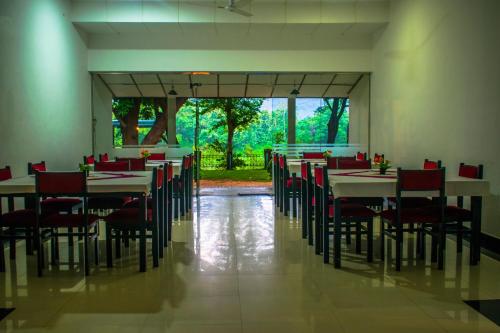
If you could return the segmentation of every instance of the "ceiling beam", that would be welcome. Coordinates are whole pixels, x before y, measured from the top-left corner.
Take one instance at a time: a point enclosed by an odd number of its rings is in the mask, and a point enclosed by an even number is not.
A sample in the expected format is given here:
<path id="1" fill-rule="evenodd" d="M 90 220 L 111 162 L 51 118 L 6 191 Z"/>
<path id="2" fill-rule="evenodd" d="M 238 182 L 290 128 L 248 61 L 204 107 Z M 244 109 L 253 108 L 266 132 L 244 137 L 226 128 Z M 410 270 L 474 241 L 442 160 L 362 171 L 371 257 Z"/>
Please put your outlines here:
<path id="1" fill-rule="evenodd" d="M 308 74 L 304 74 L 297 89 L 297 90 L 301 91 L 300 90 L 304 82 L 307 75 Z"/>
<path id="2" fill-rule="evenodd" d="M 160 77 L 159 74 L 156 74 L 156 76 L 158 80 L 159 81 L 162 88 L 163 94 L 164 92 L 165 97 L 168 97 L 168 94 Z"/>
<path id="3" fill-rule="evenodd" d="M 331 80 L 323 93 L 321 97 L 324 98 L 326 94 L 330 88 L 333 84 L 338 74 L 334 74 Z"/>
<path id="4" fill-rule="evenodd" d="M 111 94 L 113 99 L 117 97 L 116 96 L 108 84 L 102 77 L 100 74 L 97 74 L 98 78 L 99 78 L 110 93 Z"/>
<path id="5" fill-rule="evenodd" d="M 139 93 L 141 97 L 144 97 L 143 94 L 135 80 L 132 74 L 129 74 L 130 77 L 135 86 Z"/>
<path id="6" fill-rule="evenodd" d="M 194 91 L 192 79 L 192 75 L 190 73 L 189 75 L 189 81 L 190 87 L 192 94 L 193 97 L 196 97 Z"/>
<path id="7" fill-rule="evenodd" d="M 245 86 L 244 97 L 247 97 L 248 84 L 249 80 L 249 75 L 247 72 L 246 77 L 246 81 Z"/>
<path id="8" fill-rule="evenodd" d="M 221 97 L 220 96 L 220 74 L 217 74 L 216 78 L 217 80 L 217 98 Z"/>
<path id="9" fill-rule="evenodd" d="M 279 76 L 279 74 L 276 74 L 275 80 L 273 85 L 272 88 L 269 98 L 270 97 L 271 99 L 274 93 L 275 87 L 276 87 Z"/>
<path id="10" fill-rule="evenodd" d="M 355 88 L 361 80 L 363 78 L 364 74 L 361 74 L 354 84 L 352 86 L 347 93 L 347 95 L 351 95 L 350 94 Z"/>

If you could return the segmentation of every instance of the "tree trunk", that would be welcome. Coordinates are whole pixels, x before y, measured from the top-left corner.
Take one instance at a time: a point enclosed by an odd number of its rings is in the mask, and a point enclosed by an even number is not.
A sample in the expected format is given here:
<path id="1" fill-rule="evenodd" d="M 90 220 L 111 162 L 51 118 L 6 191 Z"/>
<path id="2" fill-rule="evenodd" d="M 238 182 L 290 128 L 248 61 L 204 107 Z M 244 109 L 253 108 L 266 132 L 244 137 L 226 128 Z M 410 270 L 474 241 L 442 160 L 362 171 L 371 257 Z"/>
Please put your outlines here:
<path id="1" fill-rule="evenodd" d="M 226 150 L 226 158 L 227 164 L 225 169 L 230 170 L 234 167 L 232 167 L 233 161 L 233 155 L 232 157 L 233 151 L 233 140 L 235 128 L 234 130 L 233 126 L 228 125 L 227 147 Z"/>
<path id="2" fill-rule="evenodd" d="M 126 116 L 120 119 L 121 127 L 123 138 L 123 145 L 138 145 L 138 126 L 139 112 L 141 104 L 141 98 L 134 98 L 134 105 L 133 107 Z"/>
<path id="3" fill-rule="evenodd" d="M 156 117 L 155 122 L 150 130 L 144 139 L 142 143 L 144 145 L 156 145 L 161 139 L 167 129 L 168 123 L 168 106 L 166 98 L 158 98 L 154 100 L 155 105 L 160 106 L 163 112 L 159 112 Z M 176 109 L 176 114 L 187 100 L 184 96 L 180 98 L 177 98 Z"/>
<path id="4" fill-rule="evenodd" d="M 339 103 L 339 98 L 334 98 L 333 102 L 333 106 L 328 105 L 330 109 L 331 113 L 330 118 L 328 124 L 327 143 L 329 144 L 333 144 L 337 135 L 339 122 L 338 119 L 337 115 Z"/>

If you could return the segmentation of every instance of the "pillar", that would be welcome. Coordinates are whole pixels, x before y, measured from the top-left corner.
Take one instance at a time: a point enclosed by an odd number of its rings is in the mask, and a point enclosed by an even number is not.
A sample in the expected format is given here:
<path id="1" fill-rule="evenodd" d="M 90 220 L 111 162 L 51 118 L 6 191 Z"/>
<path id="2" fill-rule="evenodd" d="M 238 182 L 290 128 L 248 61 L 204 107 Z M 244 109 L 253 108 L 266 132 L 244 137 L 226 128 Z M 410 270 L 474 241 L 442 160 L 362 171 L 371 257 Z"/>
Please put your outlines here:
<path id="1" fill-rule="evenodd" d="M 177 112 L 176 97 L 174 96 L 168 96 L 167 100 L 168 114 L 168 119 L 167 134 L 168 144 L 171 145 L 175 145 L 176 143 L 176 110 Z"/>
<path id="2" fill-rule="evenodd" d="M 288 144 L 295 144 L 296 142 L 296 98 L 291 96 L 288 100 Z"/>

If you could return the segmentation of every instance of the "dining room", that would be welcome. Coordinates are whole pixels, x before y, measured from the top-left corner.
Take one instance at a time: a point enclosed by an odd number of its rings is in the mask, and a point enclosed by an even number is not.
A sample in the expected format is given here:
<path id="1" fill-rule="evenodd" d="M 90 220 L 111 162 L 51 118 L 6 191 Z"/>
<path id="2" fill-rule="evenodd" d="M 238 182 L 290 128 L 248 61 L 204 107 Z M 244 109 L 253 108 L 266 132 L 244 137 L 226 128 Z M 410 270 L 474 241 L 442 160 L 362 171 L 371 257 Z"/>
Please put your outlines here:
<path id="1" fill-rule="evenodd" d="M 500 147 L 498 91 L 500 87 L 500 2 L 493 0 L 428 1 L 422 0 L 243 0 L 237 1 L 133 0 L 0 0 L 0 299 L 0 332 L 341 332 L 500 332 L 500 163 L 497 157 Z M 250 186 L 226 191 L 207 187 L 207 175 L 238 174 L 249 176 Z M 266 191 L 253 177 L 258 174 L 266 185 Z"/>

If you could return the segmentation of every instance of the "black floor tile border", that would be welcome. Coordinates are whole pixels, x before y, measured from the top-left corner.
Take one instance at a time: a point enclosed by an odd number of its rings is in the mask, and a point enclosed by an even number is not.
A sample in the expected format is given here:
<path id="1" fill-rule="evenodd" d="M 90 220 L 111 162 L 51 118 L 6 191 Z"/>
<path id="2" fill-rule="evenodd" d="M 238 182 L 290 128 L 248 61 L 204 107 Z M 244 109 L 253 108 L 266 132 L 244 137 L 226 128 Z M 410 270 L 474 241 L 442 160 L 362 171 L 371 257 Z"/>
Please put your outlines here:
<path id="1" fill-rule="evenodd" d="M 464 300 L 465 303 L 486 317 L 492 321 L 498 326 L 500 326 L 500 299 L 490 299 L 486 300 Z"/>
<path id="2" fill-rule="evenodd" d="M 0 321 L 2 320 L 9 314 L 16 309 L 14 308 L 0 308 Z"/>

